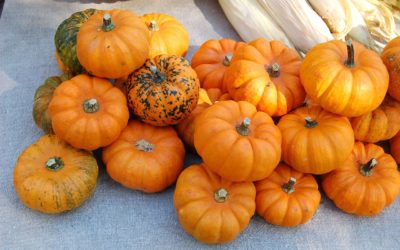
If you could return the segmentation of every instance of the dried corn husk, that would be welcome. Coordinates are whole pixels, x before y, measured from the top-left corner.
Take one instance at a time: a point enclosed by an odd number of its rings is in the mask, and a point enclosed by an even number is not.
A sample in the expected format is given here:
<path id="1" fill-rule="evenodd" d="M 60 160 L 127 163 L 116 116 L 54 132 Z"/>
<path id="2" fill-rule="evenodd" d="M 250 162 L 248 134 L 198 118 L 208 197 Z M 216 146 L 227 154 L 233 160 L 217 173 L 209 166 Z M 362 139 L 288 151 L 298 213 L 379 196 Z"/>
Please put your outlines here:
<path id="1" fill-rule="evenodd" d="M 349 0 L 331 0 L 327 1 L 315 0 L 308 0 L 311 6 L 319 15 L 322 19 L 327 25 L 330 31 L 335 39 L 344 39 L 347 34 L 352 28 L 352 15 L 351 17 L 352 12 L 350 8 Z"/>
<path id="2" fill-rule="evenodd" d="M 369 48 L 373 48 L 374 46 L 374 42 L 370 34 L 369 33 L 367 25 L 364 20 L 363 16 L 361 14 L 357 9 L 351 0 L 349 3 L 351 12 L 352 12 L 352 28 L 348 34 L 348 38 L 349 37 L 363 44 L 367 47 Z"/>
<path id="3" fill-rule="evenodd" d="M 374 40 L 374 44 L 373 49 L 380 52 L 383 48 L 389 41 L 397 36 L 396 31 L 396 26 L 394 20 L 393 15 L 389 8 L 381 1 L 375 0 L 351 0 L 357 9 L 363 17 L 367 25 L 369 32 Z"/>
<path id="4" fill-rule="evenodd" d="M 264 38 L 268 40 L 279 40 L 285 43 L 287 47 L 295 48 L 286 35 L 266 12 L 259 4 L 256 0 L 218 0 L 227 18 L 243 40 L 249 42 L 258 38 Z"/>
<path id="5" fill-rule="evenodd" d="M 325 42 L 334 39 L 328 27 L 318 14 L 313 10 L 306 0 L 257 0 L 264 8 L 267 12 L 284 31 L 295 46 L 295 47 L 301 51 L 306 52 L 317 44 Z"/>

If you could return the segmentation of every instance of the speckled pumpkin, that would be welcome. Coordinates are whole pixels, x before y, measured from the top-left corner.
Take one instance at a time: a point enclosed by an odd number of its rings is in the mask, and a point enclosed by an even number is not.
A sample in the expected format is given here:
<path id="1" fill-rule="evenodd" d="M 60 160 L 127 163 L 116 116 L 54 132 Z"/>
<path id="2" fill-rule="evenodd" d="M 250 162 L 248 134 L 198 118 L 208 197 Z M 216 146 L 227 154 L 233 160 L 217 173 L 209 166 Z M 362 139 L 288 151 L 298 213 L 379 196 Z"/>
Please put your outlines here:
<path id="1" fill-rule="evenodd" d="M 60 60 L 66 68 L 70 70 L 74 75 L 79 74 L 84 72 L 85 70 L 80 63 L 77 56 L 76 52 L 77 38 L 77 34 L 82 24 L 86 22 L 97 10 L 93 9 L 89 9 L 77 12 L 73 14 L 68 18 L 61 23 L 58 27 L 54 38 L 56 50 L 56 59 L 58 55 Z"/>
<path id="2" fill-rule="evenodd" d="M 182 57 L 164 55 L 160 55 L 151 60 L 147 60 L 144 65 L 129 76 L 127 81 L 128 101 L 129 106 L 134 114 L 138 116 L 143 121 L 152 125 L 159 126 L 174 125 L 188 117 L 197 104 L 199 96 L 199 81 L 195 72 L 190 66 L 188 61 Z"/>
<path id="3" fill-rule="evenodd" d="M 90 152 L 76 149 L 64 142 L 54 135 L 45 135 L 36 142 L 25 149 L 18 158 L 14 171 L 14 187 L 21 201 L 29 208 L 45 213 L 59 213 L 73 209 L 81 205 L 84 201 L 88 199 L 95 190 L 98 173 L 98 168 L 96 160 Z"/>
<path id="4" fill-rule="evenodd" d="M 35 122 L 38 127 L 42 129 L 46 133 L 53 133 L 51 117 L 48 111 L 48 106 L 53 96 L 54 91 L 62 82 L 67 80 L 71 78 L 71 74 L 63 74 L 60 76 L 55 76 L 47 78 L 43 84 L 38 87 L 35 93 L 33 105 L 32 115 Z"/>

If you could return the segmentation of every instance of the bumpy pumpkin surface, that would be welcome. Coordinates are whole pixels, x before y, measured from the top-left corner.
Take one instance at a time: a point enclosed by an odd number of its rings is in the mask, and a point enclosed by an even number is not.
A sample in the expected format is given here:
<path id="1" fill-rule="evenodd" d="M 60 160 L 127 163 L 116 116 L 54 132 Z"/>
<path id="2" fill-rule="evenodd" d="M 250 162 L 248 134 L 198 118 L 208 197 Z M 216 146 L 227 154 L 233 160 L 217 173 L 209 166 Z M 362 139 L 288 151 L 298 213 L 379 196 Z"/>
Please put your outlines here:
<path id="1" fill-rule="evenodd" d="M 148 55 L 150 37 L 146 25 L 132 11 L 115 9 L 108 11 L 99 11 L 87 20 L 81 27 L 77 36 L 77 55 L 81 64 L 85 67 L 88 72 L 96 76 L 115 79 L 128 75 L 133 71 L 143 65 Z"/>
<path id="2" fill-rule="evenodd" d="M 127 82 L 128 99 L 129 105 L 133 113 L 139 117 L 143 121 L 152 125 L 159 126 L 174 125 L 188 117 L 197 104 L 199 96 L 199 82 L 195 72 L 190 66 L 188 61 L 182 57 L 163 55 L 155 56 L 152 60 L 147 60 L 145 64 L 129 76 Z"/>
<path id="3" fill-rule="evenodd" d="M 312 175 L 299 172 L 289 167 L 288 165 L 281 163 L 267 178 L 255 183 L 257 192 L 256 199 L 256 211 L 261 216 L 269 223 L 280 226 L 291 227 L 303 224 L 310 220 L 318 208 L 321 198 L 320 192 L 318 190 L 318 184 Z"/>
<path id="4" fill-rule="evenodd" d="M 301 66 L 300 73 L 301 81 L 308 95 L 317 102 L 320 106 L 328 111 L 345 116 L 352 117 L 360 116 L 377 108 L 382 102 L 386 94 L 388 87 L 389 77 L 388 72 L 378 54 L 371 50 L 367 49 L 360 43 L 349 40 L 347 44 L 338 40 L 334 40 L 317 45 L 308 52 Z"/>
<path id="5" fill-rule="evenodd" d="M 280 41 L 268 41 L 264 39 L 257 39 L 244 46 L 240 46 L 234 54 L 232 61 L 230 66 L 225 74 L 224 83 L 233 99 L 237 101 L 244 100 L 256 105 L 259 111 L 263 111 L 272 116 L 282 116 L 303 103 L 305 96 L 304 88 L 300 82 L 299 73 L 301 59 L 295 50 L 287 47 Z"/>
<path id="6" fill-rule="evenodd" d="M 185 152 L 183 144 L 172 127 L 155 127 L 132 119 L 116 141 L 103 149 L 103 161 L 107 167 L 107 171 L 111 178 L 128 188 L 141 190 L 145 192 L 160 192 L 175 182 L 183 167 L 183 164 Z"/>
<path id="7" fill-rule="evenodd" d="M 64 69 L 68 69 L 73 75 L 79 74 L 85 72 L 85 70 L 80 63 L 78 59 L 76 51 L 77 39 L 77 34 L 82 24 L 86 22 L 91 16 L 98 11 L 94 9 L 85 9 L 87 10 L 77 12 L 73 14 L 68 18 L 61 23 L 58 27 L 54 38 L 56 50 L 56 60 L 59 56 L 59 62 L 57 59 L 61 69 L 64 64 Z"/>
<path id="8" fill-rule="evenodd" d="M 375 143 L 376 142 L 390 139 L 395 136 L 400 129 L 400 103 L 395 100 L 389 96 L 387 96 L 381 105 L 377 109 L 367 113 L 359 117 L 355 117 L 350 120 L 354 131 L 355 137 L 359 141 Z"/>
<path id="9" fill-rule="evenodd" d="M 270 116 L 263 112 L 257 112 L 255 106 L 247 102 L 221 101 L 204 110 L 195 124 L 194 143 L 197 152 L 209 168 L 224 178 L 233 181 L 253 181 L 263 179 L 269 175 L 279 163 L 281 156 L 281 135 Z"/>
<path id="10" fill-rule="evenodd" d="M 340 166 L 348 157 L 351 154 L 354 143 L 354 133 L 348 118 L 328 112 L 317 106 L 309 107 L 302 107 L 297 109 L 291 113 L 284 116 L 279 121 L 278 126 L 282 134 L 282 159 L 289 165 L 299 171 L 304 173 L 321 174 L 326 173 Z"/>
<path id="11" fill-rule="evenodd" d="M 52 126 L 55 134 L 73 146 L 77 148 L 92 150 L 108 145 L 117 139 L 121 131 L 126 127 L 129 117 L 129 113 L 125 97 L 121 91 L 113 86 L 110 82 L 104 79 L 89 76 L 82 74 L 64 82 L 54 91 L 54 95 L 49 105 L 49 110 L 52 121 Z"/>
<path id="12" fill-rule="evenodd" d="M 389 42 L 386 46 L 382 52 L 381 57 L 388 70 L 390 82 L 389 81 L 388 93 L 394 98 L 398 101 L 400 101 L 400 37 L 397 37 Z"/>
<path id="13" fill-rule="evenodd" d="M 42 129 L 45 133 L 50 134 L 48 133 L 53 133 L 51 117 L 48 110 L 48 106 L 53 96 L 54 91 L 62 82 L 67 80 L 71 78 L 71 74 L 64 74 L 60 76 L 55 76 L 47 78 L 43 84 L 37 88 L 34 97 L 33 107 L 32 114 L 34 120 L 37 126 Z"/>
<path id="14" fill-rule="evenodd" d="M 78 207 L 91 196 L 95 189 L 98 175 L 98 168 L 96 160 L 90 152 L 76 149 L 64 142 L 54 135 L 45 135 L 36 142 L 25 149 L 20 155 L 17 161 L 14 171 L 14 186 L 17 193 L 22 202 L 29 208 L 45 213 L 61 213 Z"/>
<path id="15" fill-rule="evenodd" d="M 169 55 L 183 56 L 187 53 L 189 46 L 189 38 L 188 33 L 181 23 L 175 18 L 169 15 L 158 13 L 152 13 L 150 14 L 144 14 L 141 18 L 147 26 L 149 31 L 151 35 L 150 43 L 149 58 L 151 59 L 158 55 L 164 54 Z"/>
<path id="16" fill-rule="evenodd" d="M 391 154 L 395 160 L 397 164 L 400 164 L 400 133 L 399 131 L 390 141 L 390 148 Z"/>
<path id="17" fill-rule="evenodd" d="M 325 176 L 323 179 L 322 186 L 326 194 L 335 204 L 340 209 L 348 213 L 363 216 L 370 216 L 378 214 L 386 207 L 388 206 L 396 199 L 400 192 L 400 177 L 395 160 L 380 147 L 373 144 L 365 144 L 357 142 L 350 157 L 338 168 Z"/>
<path id="18" fill-rule="evenodd" d="M 220 40 L 209 40 L 202 44 L 193 56 L 192 59 L 192 67 L 196 72 L 198 76 L 200 81 L 201 87 L 206 89 L 213 88 L 220 88 L 223 92 L 227 92 L 227 88 L 223 83 L 224 76 L 227 69 L 231 62 L 232 57 L 237 48 L 245 43 L 241 42 L 237 42 L 231 39 L 222 39 Z"/>
<path id="19" fill-rule="evenodd" d="M 231 182 L 222 178 L 209 170 L 203 165 L 192 165 L 185 169 L 178 178 L 174 195 L 174 203 L 179 221 L 185 231 L 198 240 L 209 244 L 226 243 L 233 240 L 248 226 L 249 222 L 255 211 L 255 201 L 256 191 L 253 182 Z"/>

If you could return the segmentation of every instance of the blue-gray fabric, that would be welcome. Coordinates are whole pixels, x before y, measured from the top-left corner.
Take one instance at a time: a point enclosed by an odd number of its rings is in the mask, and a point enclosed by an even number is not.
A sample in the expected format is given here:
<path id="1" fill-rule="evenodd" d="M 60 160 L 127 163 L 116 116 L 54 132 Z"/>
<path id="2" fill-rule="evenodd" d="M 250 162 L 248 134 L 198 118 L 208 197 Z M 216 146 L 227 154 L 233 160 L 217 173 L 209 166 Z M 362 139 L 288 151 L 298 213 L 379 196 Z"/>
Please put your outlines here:
<path id="1" fill-rule="evenodd" d="M 178 18 L 189 31 L 191 45 L 187 57 L 190 59 L 195 50 L 206 40 L 227 37 L 238 39 L 237 35 L 226 19 L 217 1 L 207 0 L 152 0 L 124 1 L 6 0 L 0 22 L 0 196 L 0 249 L 174 249 L 201 249 L 205 248 L 236 249 L 399 249 L 400 241 L 400 204 L 399 199 L 380 215 L 372 218 L 361 218 L 343 213 L 334 206 L 331 201 L 323 198 L 319 209 L 312 220 L 304 226 L 288 229 L 266 224 L 261 217 L 255 216 L 246 230 L 233 243 L 211 247 L 200 243 L 184 232 L 178 222 L 173 205 L 173 187 L 159 194 L 146 194 L 124 188 L 107 176 L 104 166 L 100 164 L 100 171 L 97 188 L 93 196 L 78 209 L 61 215 L 47 215 L 36 212 L 25 207 L 19 200 L 13 188 L 13 170 L 17 158 L 23 149 L 38 139 L 43 133 L 33 122 L 31 114 L 32 102 L 35 89 L 49 76 L 60 74 L 54 58 L 53 36 L 59 23 L 74 12 L 88 8 L 106 9 L 111 8 L 122 8 L 132 10 L 139 14 L 151 12 L 161 12 L 170 14 Z M 201 160 L 196 156 L 188 154 L 186 158 L 186 165 Z M 96 155 L 99 160 L 101 152 L 96 150 Z"/>

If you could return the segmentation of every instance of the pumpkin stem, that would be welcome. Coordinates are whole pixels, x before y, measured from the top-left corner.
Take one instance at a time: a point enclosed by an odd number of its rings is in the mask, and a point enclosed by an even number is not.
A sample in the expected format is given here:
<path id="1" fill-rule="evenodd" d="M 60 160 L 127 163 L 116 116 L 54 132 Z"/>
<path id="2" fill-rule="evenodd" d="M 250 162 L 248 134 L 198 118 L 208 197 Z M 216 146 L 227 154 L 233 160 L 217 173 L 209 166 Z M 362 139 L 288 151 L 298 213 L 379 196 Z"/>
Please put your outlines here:
<path id="1" fill-rule="evenodd" d="M 103 19 L 103 25 L 102 27 L 103 31 L 107 32 L 110 31 L 115 28 L 115 26 L 112 21 L 111 18 L 110 14 L 109 13 L 105 13 L 107 14 L 104 14 Z"/>
<path id="2" fill-rule="evenodd" d="M 367 177 L 372 175 L 373 171 L 373 170 L 376 166 L 378 162 L 377 161 L 375 158 L 373 158 L 365 164 L 360 166 L 360 172 L 363 176 L 367 176 Z"/>
<path id="3" fill-rule="evenodd" d="M 147 141 L 143 139 L 140 140 L 135 143 L 135 146 L 138 150 L 146 152 L 150 152 L 154 151 L 155 145 L 150 143 Z"/>
<path id="4" fill-rule="evenodd" d="M 232 53 L 230 53 L 230 52 L 226 54 L 222 63 L 223 63 L 223 65 L 227 67 L 230 66 L 231 61 L 233 56 Z"/>
<path id="5" fill-rule="evenodd" d="M 347 67 L 352 68 L 355 66 L 354 53 L 354 49 L 352 41 L 352 39 L 348 39 L 346 42 L 347 50 L 347 60 L 346 58 L 345 64 Z"/>
<path id="6" fill-rule="evenodd" d="M 94 113 L 98 111 L 99 109 L 99 105 L 98 101 L 94 98 L 93 98 L 86 100 L 83 104 L 83 108 L 84 112 L 89 113 Z"/>
<path id="7" fill-rule="evenodd" d="M 226 201 L 229 193 L 228 192 L 226 189 L 222 188 L 221 188 L 216 191 L 215 190 L 214 197 L 215 201 L 219 203 L 222 203 Z"/>
<path id="8" fill-rule="evenodd" d="M 61 169 L 64 165 L 64 163 L 61 157 L 57 157 L 55 156 L 50 158 L 46 161 L 45 166 L 48 170 L 55 171 L 57 171 Z"/>
<path id="9" fill-rule="evenodd" d="M 148 27 L 150 31 L 158 31 L 159 29 L 159 27 L 156 21 L 155 20 L 151 20 L 149 23 Z"/>
<path id="10" fill-rule="evenodd" d="M 150 68 L 150 70 L 153 74 L 153 81 L 157 83 L 161 83 L 165 81 L 165 74 L 162 73 L 155 65 L 151 65 Z"/>
<path id="11" fill-rule="evenodd" d="M 304 118 L 305 122 L 306 122 L 305 127 L 308 128 L 313 128 L 317 126 L 318 124 L 318 122 L 312 119 L 312 118 L 308 116 Z"/>
<path id="12" fill-rule="evenodd" d="M 236 129 L 239 134 L 243 136 L 248 136 L 250 134 L 250 130 L 249 127 L 251 123 L 251 119 L 247 117 L 246 117 L 240 125 L 237 125 Z"/>
<path id="13" fill-rule="evenodd" d="M 267 71 L 270 77 L 271 77 L 275 78 L 280 76 L 280 68 L 279 64 L 275 63 L 267 67 Z"/>
<path id="14" fill-rule="evenodd" d="M 283 191 L 289 194 L 293 193 L 295 191 L 295 187 L 294 187 L 296 182 L 296 178 L 292 177 L 291 177 L 288 182 L 282 185 L 282 187 Z"/>

